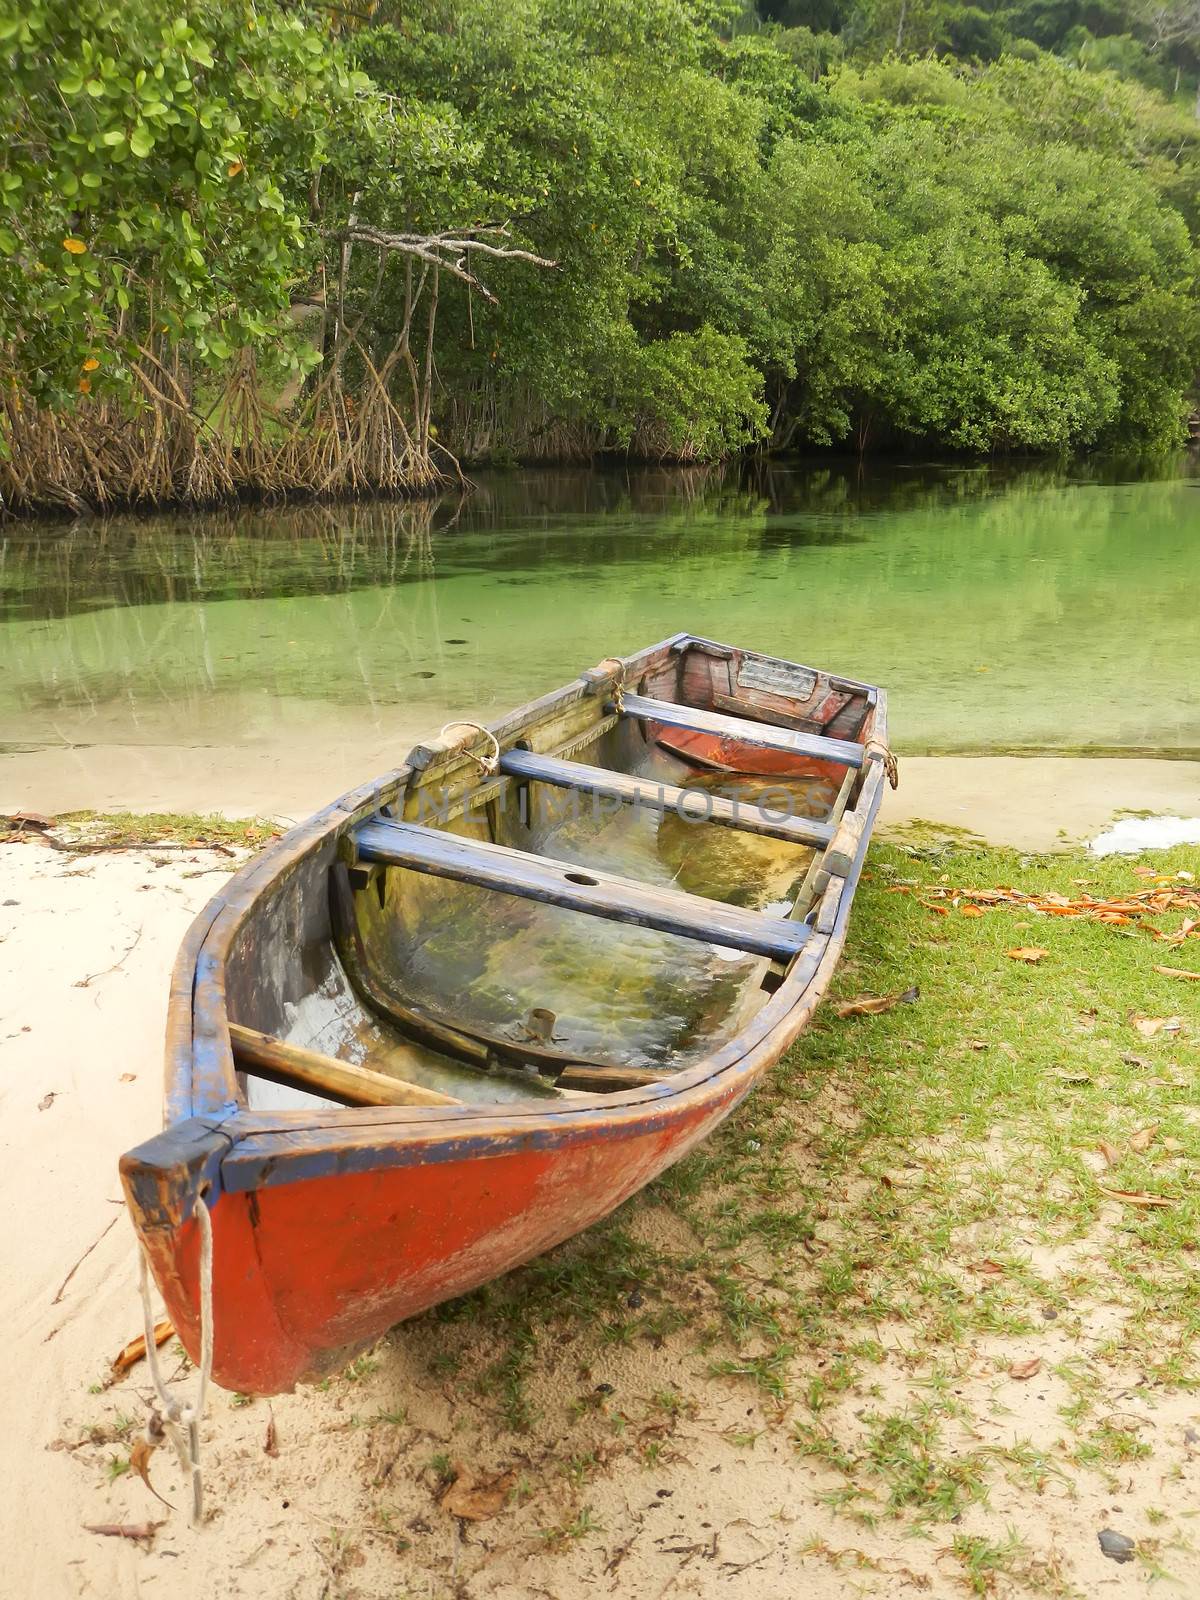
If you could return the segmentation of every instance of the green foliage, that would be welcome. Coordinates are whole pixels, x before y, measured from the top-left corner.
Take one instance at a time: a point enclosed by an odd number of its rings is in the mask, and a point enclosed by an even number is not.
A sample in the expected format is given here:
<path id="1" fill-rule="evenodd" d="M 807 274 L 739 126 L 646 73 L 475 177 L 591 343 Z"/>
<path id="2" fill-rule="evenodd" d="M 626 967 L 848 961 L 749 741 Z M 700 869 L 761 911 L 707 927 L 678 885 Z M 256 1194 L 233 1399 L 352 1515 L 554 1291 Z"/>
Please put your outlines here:
<path id="1" fill-rule="evenodd" d="M 200 362 L 227 363 L 239 346 L 268 339 L 288 303 L 288 285 L 305 270 L 308 187 L 324 156 L 332 123 L 353 113 L 353 97 L 367 82 L 347 69 L 335 43 L 280 7 L 194 0 L 180 13 L 138 0 L 34 0 L 0 19 L 0 68 L 6 79 L 0 107 L 5 146 L 0 161 L 0 344 L 35 400 L 61 406 L 77 391 L 120 389 L 149 335 L 185 342 Z"/>
<path id="2" fill-rule="evenodd" d="M 773 353 L 797 432 L 815 440 L 839 438 L 854 425 L 860 438 L 877 424 L 965 449 L 1062 449 L 1116 436 L 1152 447 L 1175 440 L 1198 349 L 1193 249 L 1184 224 L 1122 153 L 1085 149 L 1084 118 L 1074 147 L 1021 111 L 1023 98 L 1040 105 L 1047 84 L 1044 69 L 1008 62 L 996 76 L 968 77 L 935 62 L 892 63 L 860 73 L 842 72 L 834 91 L 848 111 L 836 144 L 791 143 L 780 149 L 772 169 L 782 189 L 767 277 L 781 332 Z M 783 335 L 799 336 L 788 351 Z"/>
<path id="3" fill-rule="evenodd" d="M 362 405 L 311 411 L 314 438 L 335 413 L 352 485 L 394 483 L 440 441 L 476 457 L 617 449 L 668 459 L 716 458 L 756 444 L 921 441 L 958 451 L 1060 451 L 1093 444 L 1164 445 L 1178 440 L 1200 348 L 1192 234 L 1200 225 L 1200 135 L 1194 117 L 1163 95 L 1192 61 L 1186 9 L 1138 19 L 1123 0 L 1031 0 L 997 8 L 924 0 L 747 5 L 701 0 L 386 0 L 367 19 L 249 0 L 193 0 L 177 15 L 147 0 L 34 0 L 1 16 L 0 371 L 18 401 L 66 413 L 84 397 L 199 414 L 204 430 L 238 439 L 238 464 L 267 449 L 279 417 L 249 424 L 229 386 L 251 367 L 291 406 L 343 385 Z M 387 241 L 451 230 L 478 241 L 460 259 L 475 284 Z M 358 415 L 393 442 L 376 468 L 359 467 Z M 503 245 L 553 260 L 552 271 L 485 250 L 487 225 L 504 227 Z M 234 482 L 230 455 L 211 483 Z"/>
<path id="4" fill-rule="evenodd" d="M 1188 193 L 1194 134 L 1180 139 L 1179 115 L 1141 87 L 1039 58 L 973 72 L 936 60 L 886 60 L 821 76 L 837 54 L 792 31 L 717 38 L 675 6 L 648 2 L 636 27 L 627 0 L 526 1 L 499 14 L 487 0 L 423 0 L 395 27 L 360 38 L 360 62 L 384 86 L 417 100 L 442 95 L 445 114 L 487 151 L 492 193 L 472 199 L 479 211 L 516 216 L 523 239 L 561 263 L 552 276 L 496 270 L 499 306 L 443 298 L 441 374 L 451 395 L 472 394 L 500 425 L 494 440 L 507 453 L 526 454 L 551 416 L 575 426 L 578 438 L 660 456 L 727 454 L 761 435 L 764 395 L 776 444 L 919 437 L 952 449 L 1058 451 L 1115 439 L 1143 447 L 1177 441 L 1196 356 L 1192 244 L 1170 204 Z"/>
<path id="5" fill-rule="evenodd" d="M 721 457 L 766 434 L 767 412 L 762 397 L 762 379 L 750 362 L 745 341 L 733 335 L 723 334 L 706 325 L 693 334 L 677 332 L 640 348 L 626 405 L 628 414 L 648 433 L 659 432 L 663 444 L 651 453 L 678 457 L 690 452 L 700 457 Z"/>

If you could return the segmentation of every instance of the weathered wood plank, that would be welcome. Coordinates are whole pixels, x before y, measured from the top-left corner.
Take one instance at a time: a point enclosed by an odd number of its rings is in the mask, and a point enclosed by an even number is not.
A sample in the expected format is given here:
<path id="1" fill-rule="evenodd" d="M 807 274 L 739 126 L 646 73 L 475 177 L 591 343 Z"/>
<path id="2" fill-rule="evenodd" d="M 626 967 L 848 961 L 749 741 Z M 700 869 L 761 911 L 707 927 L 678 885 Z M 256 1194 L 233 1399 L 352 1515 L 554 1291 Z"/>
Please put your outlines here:
<path id="1" fill-rule="evenodd" d="M 610 1093 L 645 1087 L 660 1082 L 668 1081 L 669 1075 L 651 1070 L 621 1065 L 600 1066 L 572 1063 L 567 1066 L 557 1080 L 558 1087 L 589 1092 Z"/>
<path id="2" fill-rule="evenodd" d="M 801 924 L 751 912 L 713 900 L 665 889 L 501 846 L 411 824 L 376 820 L 362 824 L 354 834 L 361 859 L 402 867 L 601 917 L 783 960 L 795 955 L 808 937 L 808 930 Z"/>
<path id="3" fill-rule="evenodd" d="M 844 878 L 849 875 L 860 848 L 864 827 L 863 818 L 855 813 L 848 813 L 841 818 L 831 842 L 825 853 L 822 865 L 829 875 Z"/>
<path id="4" fill-rule="evenodd" d="M 586 791 L 659 812 L 674 811 L 686 821 L 703 821 L 801 845 L 822 847 L 828 844 L 834 832 L 830 824 L 818 820 L 769 814 L 753 801 L 732 801 L 704 790 L 691 790 L 657 781 L 520 750 L 510 750 L 501 757 L 500 770 L 510 776 L 562 788 Z"/>
<path id="5" fill-rule="evenodd" d="M 440 1092 L 303 1048 L 231 1021 L 228 1025 L 235 1060 L 241 1067 L 270 1080 L 323 1095 L 350 1101 L 355 1105 L 438 1106 L 459 1105 L 463 1102 Z"/>
<path id="6" fill-rule="evenodd" d="M 864 747 L 856 742 L 832 739 L 819 735 L 774 727 L 752 721 L 626 693 L 621 708 L 623 714 L 657 722 L 663 725 L 708 733 L 755 746 L 833 761 L 855 768 L 862 767 Z"/>

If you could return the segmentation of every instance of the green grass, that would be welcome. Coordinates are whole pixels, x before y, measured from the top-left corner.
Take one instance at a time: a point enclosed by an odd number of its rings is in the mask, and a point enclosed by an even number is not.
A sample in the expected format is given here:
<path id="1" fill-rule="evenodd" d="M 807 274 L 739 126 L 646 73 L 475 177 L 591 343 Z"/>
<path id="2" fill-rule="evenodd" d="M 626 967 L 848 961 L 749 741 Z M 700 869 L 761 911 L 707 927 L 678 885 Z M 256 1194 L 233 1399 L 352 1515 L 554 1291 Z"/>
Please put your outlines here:
<path id="1" fill-rule="evenodd" d="M 1191 1266 L 1200 1236 L 1200 986 L 1155 972 L 1156 964 L 1200 970 L 1200 938 L 1170 947 L 1150 934 L 1179 929 L 1179 911 L 1129 927 L 1055 918 L 1017 907 L 939 914 L 931 893 L 956 887 L 1119 897 L 1147 886 L 1126 859 L 1021 855 L 923 829 L 909 842 L 874 846 L 832 998 L 920 989 L 920 1000 L 877 1015 L 838 1019 L 831 1003 L 750 1100 L 703 1146 L 604 1224 L 512 1275 L 434 1313 L 437 1370 L 467 1384 L 498 1425 L 518 1435 L 536 1423 L 545 1391 L 540 1381 L 568 1344 L 581 1376 L 559 1449 L 575 1492 L 619 1448 L 653 1466 L 664 1457 L 696 1382 L 744 1382 L 768 1429 L 781 1428 L 822 1473 L 826 1501 L 862 1522 L 901 1517 L 916 1526 L 944 1523 L 985 1499 L 998 1474 L 1034 1490 L 1073 1471 L 1111 1477 L 1147 1454 L 1138 1433 L 1105 1418 L 1097 1398 L 1109 1373 L 1135 1364 L 1150 1383 L 1178 1389 L 1200 1383 L 1194 1351 L 1200 1316 Z M 1052 1327 L 1077 1337 L 1092 1306 L 1120 1309 L 1119 1333 L 1046 1370 L 1064 1390 L 1059 1448 L 963 1446 L 954 1383 L 960 1353 L 981 1341 L 1033 1341 Z M 630 1396 L 602 1382 L 608 1352 L 670 1342 L 696 1375 L 674 1389 Z M 1003 1573 L 1028 1565 L 1015 1543 L 959 1538 L 953 1547 L 969 1591 L 982 1594 Z M 1200 873 L 1200 850 L 1183 847 L 1153 857 L 1157 871 Z M 673 1213 L 675 1248 L 647 1244 L 641 1218 Z M 1181 1018 L 1180 1029 L 1143 1038 L 1130 1016 Z M 1164 1198 L 1161 1209 L 1123 1203 L 1104 1189 Z M 1048 952 L 1032 967 L 1005 954 L 1024 945 Z M 879 1341 L 887 1328 L 904 1336 L 900 1353 Z M 1140 1151 L 1129 1140 L 1150 1126 L 1155 1135 Z"/>
<path id="2" fill-rule="evenodd" d="M 230 819 L 218 814 L 200 814 L 105 812 L 87 810 L 59 814 L 54 819 L 54 836 L 106 848 L 165 845 L 201 848 L 260 849 L 281 832 L 280 827 L 267 819 Z"/>

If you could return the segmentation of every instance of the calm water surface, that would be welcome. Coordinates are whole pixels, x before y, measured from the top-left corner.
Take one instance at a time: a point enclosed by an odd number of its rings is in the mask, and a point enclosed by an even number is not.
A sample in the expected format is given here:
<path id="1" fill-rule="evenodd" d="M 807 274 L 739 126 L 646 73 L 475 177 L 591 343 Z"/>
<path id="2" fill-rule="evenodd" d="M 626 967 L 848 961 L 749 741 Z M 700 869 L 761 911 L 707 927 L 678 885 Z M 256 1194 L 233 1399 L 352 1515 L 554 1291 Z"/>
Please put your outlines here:
<path id="1" fill-rule="evenodd" d="M 739 474 L 532 472 L 481 479 L 475 495 L 428 504 L 258 510 L 203 516 L 8 527 L 0 542 L 0 747 L 9 752 L 118 746 L 243 746 L 248 754 L 360 732 L 434 732 L 450 715 L 493 716 L 600 660 L 686 628 L 882 683 L 891 691 L 895 743 L 908 752 L 1031 750 L 1200 752 L 1200 699 L 1195 684 L 1200 636 L 1200 479 L 1179 476 L 1123 482 L 1048 470 L 1013 472 L 920 467 L 863 473 L 841 468 Z"/>

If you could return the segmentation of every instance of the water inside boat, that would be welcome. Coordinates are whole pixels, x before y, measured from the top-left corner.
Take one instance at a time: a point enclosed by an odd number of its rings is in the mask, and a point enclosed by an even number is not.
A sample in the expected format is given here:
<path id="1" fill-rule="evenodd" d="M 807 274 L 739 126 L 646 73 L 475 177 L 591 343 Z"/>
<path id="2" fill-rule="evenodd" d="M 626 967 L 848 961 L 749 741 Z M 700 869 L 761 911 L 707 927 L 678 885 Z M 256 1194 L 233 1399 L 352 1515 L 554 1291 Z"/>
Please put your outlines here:
<path id="1" fill-rule="evenodd" d="M 630 694 L 625 702 L 571 701 L 523 723 L 532 741 L 510 737 L 489 768 L 454 738 L 414 751 L 412 775 L 380 802 L 374 821 L 358 825 L 283 879 L 250 923 L 227 967 L 229 1016 L 294 1047 L 471 1103 L 500 1103 L 633 1086 L 685 1070 L 736 1037 L 766 1000 L 808 934 L 800 924 L 816 898 L 816 860 L 846 806 L 862 759 L 856 738 L 871 710 L 865 690 L 758 657 L 741 665 L 737 684 L 778 703 L 780 673 L 801 687 L 797 703 L 825 710 L 814 725 L 793 709 L 748 744 L 728 734 L 748 727 L 703 707 L 711 667 L 704 656 L 659 670 L 698 686 L 699 705 Z M 330 1103 L 288 1081 L 267 1081 L 241 1062 L 250 1107 L 267 1110 Z M 820 760 L 798 755 L 788 741 L 819 747 Z M 727 662 L 711 665 L 716 682 L 728 681 Z"/>
<path id="2" fill-rule="evenodd" d="M 613 922 L 402 869 L 389 869 L 406 914 L 382 931 L 410 1004 L 470 1030 L 525 1036 L 530 1012 L 553 1013 L 553 1043 L 566 1055 L 667 1072 L 680 1070 L 733 1035 L 763 996 L 757 982 L 767 964 L 762 957 L 645 927 Z M 531 805 L 543 855 L 753 910 L 786 916 L 813 859 L 813 849 L 717 825 L 676 812 L 597 804 L 592 796 L 535 785 Z M 377 1015 L 346 1005 L 341 983 L 326 983 L 292 1011 L 290 1036 L 323 1053 L 416 1081 L 464 1099 L 510 1100 L 556 1091 L 527 1073 L 481 1073 L 388 1027 Z M 757 777 L 688 768 L 662 751 L 645 776 L 790 815 L 823 820 L 830 814 L 838 788 L 828 777 Z M 249 1075 L 247 1096 L 253 1108 L 272 1109 L 318 1103 L 314 1095 Z"/>

